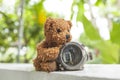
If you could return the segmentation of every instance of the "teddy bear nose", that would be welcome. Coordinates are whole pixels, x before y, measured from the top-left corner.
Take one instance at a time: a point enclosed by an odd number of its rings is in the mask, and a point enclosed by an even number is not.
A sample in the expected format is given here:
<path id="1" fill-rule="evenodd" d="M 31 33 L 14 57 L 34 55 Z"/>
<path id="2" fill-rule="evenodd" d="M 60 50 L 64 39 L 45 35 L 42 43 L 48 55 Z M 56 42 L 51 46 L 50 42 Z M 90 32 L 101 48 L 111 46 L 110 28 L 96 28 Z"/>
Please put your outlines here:
<path id="1" fill-rule="evenodd" d="M 69 39 L 70 37 L 70 35 L 66 35 L 66 39 Z"/>

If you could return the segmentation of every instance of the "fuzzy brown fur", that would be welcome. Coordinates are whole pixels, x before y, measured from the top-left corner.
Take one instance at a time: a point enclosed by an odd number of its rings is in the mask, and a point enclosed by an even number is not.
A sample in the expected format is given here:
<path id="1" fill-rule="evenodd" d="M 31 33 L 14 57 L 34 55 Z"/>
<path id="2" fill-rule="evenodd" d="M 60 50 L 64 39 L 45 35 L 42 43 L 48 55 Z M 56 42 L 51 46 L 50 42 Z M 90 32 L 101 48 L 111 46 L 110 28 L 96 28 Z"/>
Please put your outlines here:
<path id="1" fill-rule="evenodd" d="M 60 49 L 62 45 L 70 41 L 72 37 L 71 38 L 70 30 L 72 25 L 70 21 L 66 21 L 63 19 L 58 19 L 48 18 L 46 21 L 45 25 L 44 26 L 45 41 L 44 39 L 42 42 L 38 43 L 37 48 L 37 56 L 34 60 L 34 65 L 36 70 L 39 71 L 45 71 L 49 72 L 53 71 L 58 70 L 58 69 L 57 65 L 56 60 L 59 54 Z"/>

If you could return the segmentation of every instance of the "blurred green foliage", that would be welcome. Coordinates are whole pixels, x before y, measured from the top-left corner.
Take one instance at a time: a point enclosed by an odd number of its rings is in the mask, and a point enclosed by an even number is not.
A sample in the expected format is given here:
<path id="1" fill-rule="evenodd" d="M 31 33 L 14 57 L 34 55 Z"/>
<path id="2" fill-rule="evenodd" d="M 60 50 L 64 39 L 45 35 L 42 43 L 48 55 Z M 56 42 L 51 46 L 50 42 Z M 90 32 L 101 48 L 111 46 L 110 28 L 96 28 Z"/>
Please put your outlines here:
<path id="1" fill-rule="evenodd" d="M 32 60 L 36 54 L 36 44 L 42 40 L 43 40 L 44 36 L 43 27 L 47 17 L 50 16 L 59 16 L 55 13 L 51 13 L 46 11 L 43 5 L 43 4 L 45 0 L 40 0 L 32 5 L 30 5 L 30 1 L 32 0 L 25 0 L 24 9 L 23 17 L 24 23 L 24 27 L 22 43 L 22 51 L 25 47 L 27 51 L 23 52 L 25 54 L 20 55 L 20 62 L 26 62 L 24 63 L 32 62 Z M 18 41 L 18 36 L 19 22 L 19 18 L 18 13 L 20 2 L 22 0 L 15 0 L 15 6 L 13 6 L 15 10 L 13 13 L 8 13 L 4 11 L 0 11 L 0 42 L 0 62 L 16 62 L 16 58 L 18 51 L 17 53 Z M 1 7 L 2 5 L 2 1 L 4 0 L 0 0 Z M 13 49 L 10 49 L 11 48 Z"/>
<path id="2" fill-rule="evenodd" d="M 117 4 L 117 0 L 95 0 L 97 1 L 93 4 L 90 4 L 90 0 L 73 0 L 71 7 L 71 15 L 70 17 L 72 21 L 74 15 L 76 14 L 76 22 L 80 22 L 82 23 L 84 28 L 84 32 L 80 37 L 80 42 L 81 42 L 86 45 L 91 49 L 92 49 L 93 53 L 95 53 L 93 62 L 91 63 L 120 63 L 120 36 L 119 38 L 120 30 L 120 14 L 119 7 L 115 4 Z M 32 60 L 36 54 L 36 44 L 42 40 L 44 39 L 44 32 L 43 28 L 45 21 L 48 16 L 54 17 L 58 17 L 62 16 L 55 13 L 51 13 L 46 11 L 43 4 L 44 4 L 45 0 L 40 0 L 37 2 L 31 5 L 30 6 L 30 1 L 32 0 L 25 0 L 24 11 L 23 19 L 24 21 L 24 29 L 22 43 L 22 50 L 26 50 L 24 54 L 22 55 L 20 55 L 20 62 L 28 63 L 33 61 Z M 15 9 L 13 13 L 8 13 L 4 11 L 0 11 L 0 62 L 16 62 L 17 49 L 18 43 L 18 36 L 19 22 L 18 9 L 20 2 L 20 0 L 16 0 L 16 2 L 14 8 Z M 90 11 L 91 11 L 90 8 L 91 7 L 93 6 L 99 8 L 99 11 L 102 17 L 106 17 L 105 18 L 110 20 L 109 24 L 110 24 L 112 28 L 111 27 L 109 31 L 110 33 L 110 39 L 108 40 L 104 40 L 101 36 L 95 22 L 94 16 Z M 93 19 L 88 19 L 88 18 L 85 14 L 86 10 L 85 5 L 87 5 L 89 6 L 89 10 L 91 18 L 93 18 Z M 78 12 L 77 10 L 77 15 L 74 10 L 74 8 L 77 6 Z M 2 6 L 2 4 L 3 0 L 0 0 L 0 6 Z M 112 10 L 114 9 L 109 9 L 110 6 L 110 8 L 112 7 L 116 9 Z M 112 14 L 112 18 L 108 16 Z"/>

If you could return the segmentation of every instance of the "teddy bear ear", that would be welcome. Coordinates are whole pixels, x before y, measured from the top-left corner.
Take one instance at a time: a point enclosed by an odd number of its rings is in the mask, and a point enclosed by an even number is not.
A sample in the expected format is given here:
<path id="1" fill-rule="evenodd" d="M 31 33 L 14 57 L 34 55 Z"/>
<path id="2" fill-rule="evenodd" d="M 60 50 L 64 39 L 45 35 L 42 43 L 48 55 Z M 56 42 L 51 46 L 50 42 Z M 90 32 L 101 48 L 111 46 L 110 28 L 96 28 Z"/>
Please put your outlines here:
<path id="1" fill-rule="evenodd" d="M 67 21 L 70 26 L 71 29 L 72 25 L 71 21 Z"/>
<path id="2" fill-rule="evenodd" d="M 50 24 L 53 23 L 53 18 L 49 17 L 48 17 L 45 23 L 45 28 L 49 27 Z"/>
<path id="3" fill-rule="evenodd" d="M 53 20 L 51 17 L 48 17 L 46 21 L 47 23 Z"/>

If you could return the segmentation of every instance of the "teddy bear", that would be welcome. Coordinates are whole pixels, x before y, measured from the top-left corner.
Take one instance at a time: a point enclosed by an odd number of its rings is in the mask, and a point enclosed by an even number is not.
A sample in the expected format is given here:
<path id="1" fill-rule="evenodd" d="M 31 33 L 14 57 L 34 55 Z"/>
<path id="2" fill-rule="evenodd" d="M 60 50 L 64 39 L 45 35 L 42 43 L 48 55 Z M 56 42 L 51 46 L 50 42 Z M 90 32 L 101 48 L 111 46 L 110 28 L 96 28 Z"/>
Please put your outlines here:
<path id="1" fill-rule="evenodd" d="M 60 68 L 57 65 L 56 58 L 57 60 L 60 50 L 60 49 L 62 46 L 63 45 L 66 43 L 70 42 L 72 38 L 71 33 L 70 35 L 70 30 L 72 26 L 72 23 L 69 21 L 63 19 L 51 18 L 50 17 L 48 18 L 47 19 L 44 26 L 44 31 L 45 39 L 39 43 L 37 45 L 37 56 L 33 61 L 34 67 L 35 65 L 35 70 L 38 71 L 44 71 L 49 72 L 58 70 Z"/>

